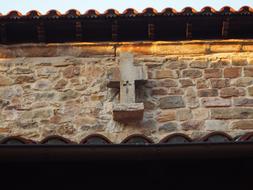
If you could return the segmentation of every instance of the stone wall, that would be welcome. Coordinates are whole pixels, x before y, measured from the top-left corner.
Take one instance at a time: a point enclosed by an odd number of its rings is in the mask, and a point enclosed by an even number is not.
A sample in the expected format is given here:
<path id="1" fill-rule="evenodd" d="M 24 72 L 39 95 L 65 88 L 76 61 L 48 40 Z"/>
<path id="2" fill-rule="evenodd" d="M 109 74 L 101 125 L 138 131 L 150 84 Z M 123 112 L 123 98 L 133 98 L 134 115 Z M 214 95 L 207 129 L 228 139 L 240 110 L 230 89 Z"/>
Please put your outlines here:
<path id="1" fill-rule="evenodd" d="M 233 136 L 240 135 L 253 130 L 253 51 L 253 46 L 247 41 L 233 41 L 234 45 L 230 42 L 222 41 L 212 46 L 209 42 L 190 42 L 192 46 L 186 47 L 184 43 L 170 44 L 151 44 L 147 45 L 129 44 L 118 47 L 114 45 L 105 45 L 97 49 L 92 46 L 85 45 L 67 44 L 60 51 L 58 46 L 38 45 L 14 46 L 0 46 L 1 51 L 0 68 L 0 137 L 13 136 L 19 136 L 35 140 L 40 140 L 50 135 L 59 135 L 78 142 L 89 134 L 99 133 L 104 135 L 116 143 L 120 142 L 126 137 L 132 134 L 143 134 L 151 138 L 156 142 L 171 133 L 184 133 L 196 138 L 212 131 L 224 131 Z M 135 64 L 148 66 L 149 81 L 137 89 L 137 102 L 144 102 L 145 109 L 143 121 L 123 124 L 112 121 L 112 104 L 119 101 L 119 89 L 107 89 L 107 77 L 113 67 L 118 64 L 118 51 L 132 51 L 135 55 Z M 205 51 L 197 51 L 205 46 Z M 174 47 L 174 53 L 168 51 Z M 164 49 L 159 54 L 159 48 Z M 81 53 L 83 47 L 87 48 Z"/>

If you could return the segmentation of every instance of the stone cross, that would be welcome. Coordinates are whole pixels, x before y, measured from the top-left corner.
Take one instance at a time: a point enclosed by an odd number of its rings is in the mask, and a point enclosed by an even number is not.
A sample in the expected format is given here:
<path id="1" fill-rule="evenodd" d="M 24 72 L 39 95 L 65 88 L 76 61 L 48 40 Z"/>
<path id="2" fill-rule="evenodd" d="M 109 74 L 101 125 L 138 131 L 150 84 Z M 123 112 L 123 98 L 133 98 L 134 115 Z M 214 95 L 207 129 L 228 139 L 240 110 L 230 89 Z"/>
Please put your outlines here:
<path id="1" fill-rule="evenodd" d="M 124 52 L 120 54 L 119 68 L 115 68 L 109 76 L 110 80 L 107 87 L 116 88 L 120 88 L 120 104 L 115 104 L 113 109 L 114 119 L 118 121 L 138 120 L 142 119 L 143 115 L 144 107 L 143 103 L 135 103 L 135 95 L 136 97 L 135 91 L 136 85 L 138 86 L 141 82 L 146 81 L 148 77 L 147 75 L 147 71 L 146 67 L 142 66 L 135 66 L 134 61 L 133 54 L 128 52 Z"/>

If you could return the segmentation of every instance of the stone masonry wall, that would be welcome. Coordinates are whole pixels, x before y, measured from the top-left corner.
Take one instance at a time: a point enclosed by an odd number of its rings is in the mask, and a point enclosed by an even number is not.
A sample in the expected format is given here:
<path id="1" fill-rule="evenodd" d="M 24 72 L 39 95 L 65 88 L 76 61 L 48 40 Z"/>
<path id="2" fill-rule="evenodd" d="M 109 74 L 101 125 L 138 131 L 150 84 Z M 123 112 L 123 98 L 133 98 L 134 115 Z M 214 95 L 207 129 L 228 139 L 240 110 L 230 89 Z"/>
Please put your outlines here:
<path id="1" fill-rule="evenodd" d="M 60 135 L 78 142 L 89 134 L 99 133 L 104 135 L 116 143 L 120 142 L 126 137 L 132 134 L 143 134 L 151 138 L 156 142 L 171 133 L 184 133 L 196 138 L 212 131 L 224 131 L 233 136 L 239 135 L 253 130 L 253 52 L 222 52 L 224 48 L 221 52 L 171 55 L 143 54 L 133 52 L 135 56 L 135 65 L 146 65 L 148 69 L 149 79 L 146 84 L 137 89 L 137 102 L 144 102 L 145 108 L 143 121 L 125 124 L 116 123 L 112 118 L 112 104 L 119 101 L 119 89 L 107 89 L 107 76 L 111 69 L 118 64 L 118 55 L 84 55 L 75 56 L 63 55 L 43 57 L 37 56 L 33 57 L 23 56 L 26 52 L 19 51 L 20 56 L 1 56 L 0 63 L 0 137 L 13 136 L 19 136 L 36 140 L 40 140 L 50 135 Z M 222 45 L 218 48 L 222 49 Z"/>

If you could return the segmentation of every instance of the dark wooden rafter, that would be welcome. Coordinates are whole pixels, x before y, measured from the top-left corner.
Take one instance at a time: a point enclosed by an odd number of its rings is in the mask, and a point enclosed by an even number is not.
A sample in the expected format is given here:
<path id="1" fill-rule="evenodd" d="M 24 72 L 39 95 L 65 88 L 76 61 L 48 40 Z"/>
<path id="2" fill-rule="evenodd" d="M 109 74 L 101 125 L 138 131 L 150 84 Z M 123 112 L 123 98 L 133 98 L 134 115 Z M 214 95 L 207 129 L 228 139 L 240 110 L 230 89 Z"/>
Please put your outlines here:
<path id="1" fill-rule="evenodd" d="M 116 20 L 114 20 L 112 24 L 112 41 L 117 41 L 118 39 L 118 21 Z"/>
<path id="2" fill-rule="evenodd" d="M 155 26 L 154 21 L 153 23 L 152 21 L 148 23 L 148 39 L 151 40 L 155 40 Z"/>
<path id="3" fill-rule="evenodd" d="M 186 39 L 190 39 L 188 40 L 192 39 L 192 23 L 191 22 L 187 22 L 186 25 Z"/>
<path id="4" fill-rule="evenodd" d="M 43 22 L 41 21 L 42 22 L 38 22 L 37 27 L 37 37 L 39 42 L 45 42 L 46 38 L 45 37 L 45 27 Z"/>
<path id="5" fill-rule="evenodd" d="M 6 24 L 4 23 L 3 22 L 0 26 L 0 37 L 1 43 L 6 43 L 7 41 L 7 37 Z"/>
<path id="6" fill-rule="evenodd" d="M 228 17 L 225 17 L 222 24 L 222 37 L 224 38 L 228 38 L 229 32 L 229 27 L 230 21 Z"/>
<path id="7" fill-rule="evenodd" d="M 81 21 L 76 21 L 75 24 L 75 29 L 76 33 L 75 34 L 77 42 L 78 41 L 82 41 L 83 37 L 82 32 L 82 26 L 83 28 L 82 23 Z"/>

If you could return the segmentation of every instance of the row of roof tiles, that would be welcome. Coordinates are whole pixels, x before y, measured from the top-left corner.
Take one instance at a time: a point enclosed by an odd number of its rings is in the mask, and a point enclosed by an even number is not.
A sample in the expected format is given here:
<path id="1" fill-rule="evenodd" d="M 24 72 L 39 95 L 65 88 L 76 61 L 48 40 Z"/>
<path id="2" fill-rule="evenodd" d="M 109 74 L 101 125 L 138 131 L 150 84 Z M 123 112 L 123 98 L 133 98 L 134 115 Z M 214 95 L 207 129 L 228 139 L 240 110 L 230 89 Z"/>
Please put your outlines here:
<path id="1" fill-rule="evenodd" d="M 211 143 L 234 142 L 242 142 L 253 141 L 253 132 L 244 134 L 244 135 L 233 138 L 229 135 L 223 132 L 212 132 L 200 138 L 196 139 L 192 139 L 186 135 L 181 133 L 177 133 L 169 135 L 162 139 L 158 144 L 175 144 L 196 143 Z M 83 139 L 80 143 L 77 143 L 63 137 L 59 136 L 50 136 L 46 138 L 39 142 L 34 141 L 26 139 L 21 137 L 13 136 L 7 137 L 1 140 L 0 144 L 10 144 L 8 145 L 15 144 L 52 144 L 83 144 L 90 145 L 95 144 L 93 145 L 113 144 L 108 138 L 102 135 L 98 134 L 92 134 Z M 154 144 L 153 140 L 143 135 L 139 134 L 135 134 L 129 136 L 123 140 L 121 144 Z"/>
<path id="2" fill-rule="evenodd" d="M 231 7 L 227 6 L 224 7 L 219 10 L 215 10 L 214 8 L 207 6 L 198 11 L 191 7 L 186 7 L 180 11 L 178 11 L 172 8 L 166 8 L 159 12 L 153 8 L 146 8 L 141 13 L 132 8 L 128 8 L 122 13 L 114 9 L 107 9 L 104 13 L 100 13 L 96 10 L 92 9 L 87 11 L 83 14 L 77 10 L 73 9 L 69 10 L 64 14 L 63 14 L 56 10 L 49 10 L 46 14 L 42 14 L 36 10 L 32 10 L 27 13 L 23 15 L 23 14 L 15 10 L 11 11 L 5 15 L 0 14 L 0 18 L 7 18 L 16 19 L 24 17 L 31 18 L 38 18 L 42 17 L 49 18 L 57 18 L 64 17 L 68 18 L 85 17 L 89 18 L 106 17 L 110 18 L 120 16 L 126 17 L 145 16 L 183 16 L 202 15 L 209 16 L 221 14 L 219 15 L 253 15 L 253 8 L 246 6 L 241 7 L 239 10 L 236 10 Z"/>

